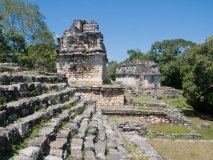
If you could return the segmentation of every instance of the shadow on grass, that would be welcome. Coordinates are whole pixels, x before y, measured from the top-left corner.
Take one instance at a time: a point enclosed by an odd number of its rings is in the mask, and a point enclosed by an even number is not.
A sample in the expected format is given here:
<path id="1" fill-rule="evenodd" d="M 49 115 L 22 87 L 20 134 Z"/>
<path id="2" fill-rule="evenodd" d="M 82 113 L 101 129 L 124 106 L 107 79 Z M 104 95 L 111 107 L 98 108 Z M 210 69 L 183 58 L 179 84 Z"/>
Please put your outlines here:
<path id="1" fill-rule="evenodd" d="M 190 117 L 197 117 L 203 120 L 213 121 L 213 116 L 212 115 L 208 115 L 197 111 L 191 110 L 182 110 L 182 112 L 185 116 Z"/>

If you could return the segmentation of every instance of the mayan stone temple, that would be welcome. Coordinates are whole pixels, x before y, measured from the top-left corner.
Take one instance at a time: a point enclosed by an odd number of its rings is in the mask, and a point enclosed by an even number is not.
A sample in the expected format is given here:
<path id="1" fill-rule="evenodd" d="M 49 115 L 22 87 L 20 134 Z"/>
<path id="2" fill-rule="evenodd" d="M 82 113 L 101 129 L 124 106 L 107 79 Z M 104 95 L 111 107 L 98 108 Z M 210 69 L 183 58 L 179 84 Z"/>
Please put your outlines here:
<path id="1" fill-rule="evenodd" d="M 69 83 L 74 83 L 76 82 L 80 84 L 102 84 L 105 77 L 106 66 L 107 60 L 107 56 L 105 47 L 103 43 L 103 36 L 99 30 L 97 23 L 93 21 L 83 20 L 75 20 L 73 24 L 69 30 L 65 30 L 64 35 L 56 40 L 58 41 L 56 58 L 57 64 L 57 72 L 61 74 L 66 74 Z"/>

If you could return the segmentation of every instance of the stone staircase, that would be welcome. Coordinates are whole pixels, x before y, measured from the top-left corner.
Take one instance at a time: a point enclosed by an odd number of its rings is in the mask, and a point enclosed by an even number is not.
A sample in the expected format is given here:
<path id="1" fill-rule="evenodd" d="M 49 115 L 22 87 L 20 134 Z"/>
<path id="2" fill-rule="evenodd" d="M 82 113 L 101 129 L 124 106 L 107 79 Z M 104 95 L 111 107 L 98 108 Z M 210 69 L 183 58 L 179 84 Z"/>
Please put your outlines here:
<path id="1" fill-rule="evenodd" d="M 128 155 L 125 149 L 121 138 L 115 125 L 108 124 L 106 115 L 102 115 L 102 111 L 96 111 L 96 102 L 94 101 L 81 99 L 79 94 L 76 94 L 76 89 L 69 87 L 64 79 L 60 77 L 57 81 L 57 76 L 47 75 L 39 75 L 33 76 L 32 81 L 25 80 L 26 75 L 19 75 L 20 80 L 17 80 L 17 75 L 7 74 L 0 74 L 0 97 L 1 101 L 0 112 L 0 159 L 7 160 L 67 160 L 71 159 L 78 160 L 86 160 L 105 159 L 114 160 L 131 159 L 131 156 Z M 6 82 L 10 79 L 10 83 Z M 55 79 L 57 83 L 53 83 Z"/>

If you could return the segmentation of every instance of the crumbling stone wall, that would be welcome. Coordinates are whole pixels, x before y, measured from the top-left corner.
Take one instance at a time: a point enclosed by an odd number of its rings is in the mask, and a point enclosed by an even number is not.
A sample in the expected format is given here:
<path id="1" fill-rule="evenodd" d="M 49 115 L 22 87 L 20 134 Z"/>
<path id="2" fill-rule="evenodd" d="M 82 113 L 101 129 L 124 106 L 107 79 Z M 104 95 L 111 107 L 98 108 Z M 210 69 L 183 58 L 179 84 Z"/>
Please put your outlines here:
<path id="1" fill-rule="evenodd" d="M 147 61 L 133 60 L 128 62 L 127 62 L 120 65 L 116 68 L 116 81 L 121 83 L 125 85 L 132 86 L 140 86 L 146 89 L 154 88 L 156 83 L 158 88 L 159 88 L 161 84 L 160 77 L 160 72 L 159 68 L 156 63 L 155 63 L 151 61 Z"/>
<path id="2" fill-rule="evenodd" d="M 69 83 L 89 84 L 102 84 L 103 80 L 104 78 L 105 80 L 105 66 L 104 68 L 106 62 L 104 60 L 102 55 L 89 55 L 81 56 L 83 55 L 77 56 L 76 54 L 75 59 L 78 59 L 74 62 L 72 59 L 72 57 L 66 56 L 60 56 L 57 60 L 57 69 L 58 73 L 65 74 L 66 74 Z"/>
<path id="3" fill-rule="evenodd" d="M 99 106 L 120 106 L 124 105 L 124 88 L 120 87 L 95 87 L 87 86 L 83 86 L 81 87 L 77 87 L 77 88 L 76 92 L 80 94 L 81 96 L 81 98 L 88 100 L 96 100 L 96 105 Z"/>
<path id="4" fill-rule="evenodd" d="M 107 60 L 107 56 L 105 47 L 103 43 L 103 36 L 99 30 L 97 23 L 93 21 L 81 20 L 75 20 L 73 24 L 70 29 L 65 31 L 63 36 L 58 39 L 56 62 L 57 72 L 62 74 L 66 74 L 69 83 L 90 84 L 102 84 L 105 79 L 106 66 Z"/>
<path id="5" fill-rule="evenodd" d="M 180 112 L 176 110 L 172 111 L 147 111 L 131 109 L 121 109 L 123 110 L 117 109 L 102 109 L 102 113 L 108 115 L 118 115 L 123 116 L 121 115 L 128 116 L 136 116 L 140 117 L 141 122 L 142 122 L 146 125 L 154 125 L 167 124 L 178 125 L 187 126 L 191 126 L 191 121 L 187 120 Z"/>

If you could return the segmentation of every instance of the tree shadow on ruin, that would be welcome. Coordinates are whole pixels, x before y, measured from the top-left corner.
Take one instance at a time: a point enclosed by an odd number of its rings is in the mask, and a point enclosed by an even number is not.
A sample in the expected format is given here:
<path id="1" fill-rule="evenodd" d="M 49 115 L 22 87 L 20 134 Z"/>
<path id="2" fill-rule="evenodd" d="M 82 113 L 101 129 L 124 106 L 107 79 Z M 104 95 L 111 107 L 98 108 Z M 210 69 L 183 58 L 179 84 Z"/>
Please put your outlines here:
<path id="1" fill-rule="evenodd" d="M 213 116 L 212 115 L 208 115 L 197 111 L 191 110 L 182 110 L 182 112 L 185 116 L 190 117 L 197 117 L 203 120 L 213 121 Z"/>

